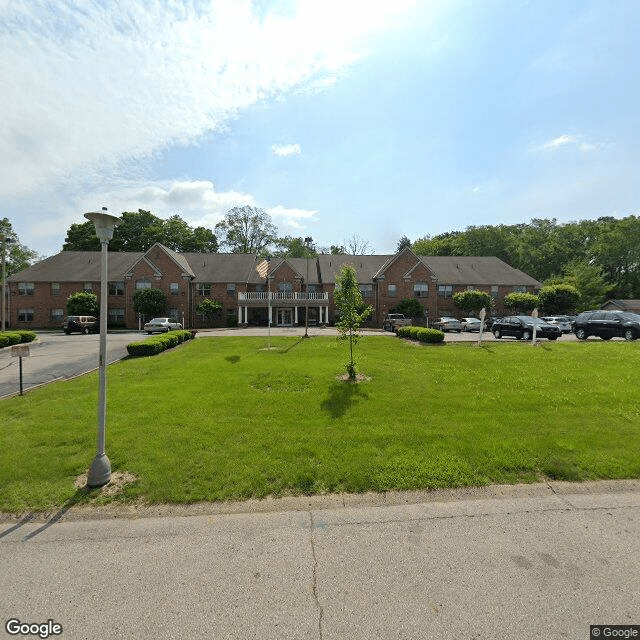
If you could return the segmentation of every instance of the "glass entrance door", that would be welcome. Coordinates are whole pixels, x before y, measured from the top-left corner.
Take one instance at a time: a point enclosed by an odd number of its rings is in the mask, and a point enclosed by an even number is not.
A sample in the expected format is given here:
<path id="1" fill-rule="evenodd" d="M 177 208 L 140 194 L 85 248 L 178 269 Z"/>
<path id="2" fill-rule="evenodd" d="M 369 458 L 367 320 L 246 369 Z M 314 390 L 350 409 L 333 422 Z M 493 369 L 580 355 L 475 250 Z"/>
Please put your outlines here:
<path id="1" fill-rule="evenodd" d="M 278 308 L 277 313 L 276 322 L 277 326 L 293 326 L 293 308 Z"/>

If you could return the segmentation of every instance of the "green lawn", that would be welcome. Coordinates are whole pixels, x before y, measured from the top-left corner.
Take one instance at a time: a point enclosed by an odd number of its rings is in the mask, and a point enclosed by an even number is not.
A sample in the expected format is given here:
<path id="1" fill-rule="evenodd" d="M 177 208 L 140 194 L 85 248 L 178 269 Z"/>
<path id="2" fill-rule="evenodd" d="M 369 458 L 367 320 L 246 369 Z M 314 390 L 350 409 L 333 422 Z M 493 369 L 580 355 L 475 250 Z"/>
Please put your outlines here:
<path id="1" fill-rule="evenodd" d="M 152 503 L 239 499 L 290 494 L 447 487 L 536 481 L 544 477 L 572 480 L 640 477 L 640 402 L 638 398 L 640 343 L 590 341 L 585 343 L 544 342 L 537 347 L 522 343 L 416 345 L 390 337 L 363 336 L 356 348 L 359 370 L 369 378 L 355 385 L 337 380 L 348 358 L 347 345 L 332 338 L 271 338 L 272 350 L 266 350 L 267 338 L 199 338 L 158 356 L 125 360 L 108 368 L 107 451 L 114 471 L 131 472 L 139 479 L 113 500 L 141 500 Z M 72 482 L 89 467 L 96 448 L 98 382 L 96 373 L 0 401 L 0 511 L 11 512 L 57 508 L 67 501 L 96 500 L 96 496 L 79 496 Z"/>

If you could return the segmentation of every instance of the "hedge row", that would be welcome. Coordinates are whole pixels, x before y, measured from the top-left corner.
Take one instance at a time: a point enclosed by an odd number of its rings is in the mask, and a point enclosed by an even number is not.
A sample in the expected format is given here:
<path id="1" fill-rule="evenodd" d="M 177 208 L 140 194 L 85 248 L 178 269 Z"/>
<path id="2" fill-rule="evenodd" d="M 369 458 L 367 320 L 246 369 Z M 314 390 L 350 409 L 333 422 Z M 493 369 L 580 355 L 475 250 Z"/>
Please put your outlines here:
<path id="1" fill-rule="evenodd" d="M 400 337 L 412 339 L 427 343 L 440 343 L 444 341 L 444 332 L 436 329 L 414 326 L 402 326 L 397 329 L 397 335 Z"/>
<path id="2" fill-rule="evenodd" d="M 176 346 L 184 341 L 194 338 L 196 331 L 186 330 L 175 330 L 166 333 L 155 335 L 144 340 L 128 344 L 127 349 L 130 356 L 149 356 L 158 354 L 165 350 Z"/>
<path id="3" fill-rule="evenodd" d="M 26 343 L 34 341 L 36 338 L 36 332 L 25 330 L 17 330 L 15 331 L 10 331 L 0 332 L 0 348 L 2 348 L 22 343 Z"/>

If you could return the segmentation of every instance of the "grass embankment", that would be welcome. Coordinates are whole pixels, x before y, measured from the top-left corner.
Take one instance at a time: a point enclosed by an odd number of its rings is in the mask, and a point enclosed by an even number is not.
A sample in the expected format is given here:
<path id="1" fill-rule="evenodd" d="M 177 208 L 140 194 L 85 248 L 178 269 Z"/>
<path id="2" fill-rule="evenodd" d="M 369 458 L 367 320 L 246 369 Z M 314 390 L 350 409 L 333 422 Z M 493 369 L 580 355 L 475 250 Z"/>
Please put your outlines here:
<path id="1" fill-rule="evenodd" d="M 537 347 L 521 343 L 488 343 L 480 348 L 470 345 L 418 346 L 393 338 L 368 336 L 358 343 L 359 370 L 370 378 L 357 384 L 338 381 L 347 358 L 345 345 L 334 338 L 271 338 L 274 349 L 266 350 L 266 338 L 200 338 L 156 357 L 125 360 L 108 368 L 107 451 L 113 471 L 132 472 L 139 480 L 114 499 L 159 502 L 213 501 L 286 494 L 447 487 L 536 481 L 543 477 L 572 480 L 640 477 L 640 410 L 637 375 L 640 365 L 640 344 L 619 342 L 544 343 Z M 0 511 L 42 510 L 62 505 L 65 501 L 96 499 L 74 493 L 73 480 L 87 470 L 95 452 L 98 383 L 95 373 L 71 381 L 58 383 L 0 402 Z"/>

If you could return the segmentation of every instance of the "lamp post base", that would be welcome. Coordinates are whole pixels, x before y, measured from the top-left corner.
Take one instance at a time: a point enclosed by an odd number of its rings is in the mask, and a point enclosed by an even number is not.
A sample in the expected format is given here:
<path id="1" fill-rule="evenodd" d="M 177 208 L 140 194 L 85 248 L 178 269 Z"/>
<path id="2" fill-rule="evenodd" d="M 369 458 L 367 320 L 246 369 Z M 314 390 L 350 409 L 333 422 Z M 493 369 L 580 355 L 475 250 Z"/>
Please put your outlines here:
<path id="1" fill-rule="evenodd" d="M 111 469 L 110 462 L 105 453 L 96 455 L 89 470 L 87 480 L 87 486 L 91 488 L 104 486 L 111 480 Z"/>

